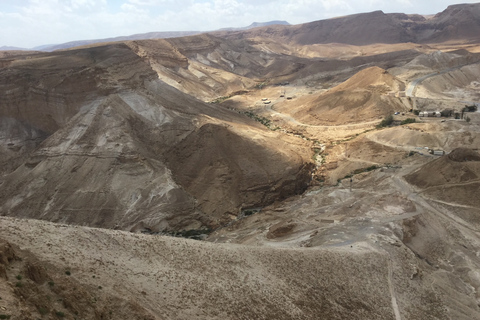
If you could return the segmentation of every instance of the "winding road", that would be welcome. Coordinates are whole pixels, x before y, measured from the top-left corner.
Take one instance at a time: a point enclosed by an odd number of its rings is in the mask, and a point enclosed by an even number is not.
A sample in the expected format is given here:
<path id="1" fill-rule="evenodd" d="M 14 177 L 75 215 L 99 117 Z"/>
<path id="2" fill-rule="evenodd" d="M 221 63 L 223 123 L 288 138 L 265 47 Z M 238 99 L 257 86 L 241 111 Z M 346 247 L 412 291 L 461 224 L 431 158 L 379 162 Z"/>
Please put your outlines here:
<path id="1" fill-rule="evenodd" d="M 415 93 L 417 88 L 420 83 L 429 78 L 451 72 L 452 71 L 457 70 L 469 65 L 472 65 L 480 63 L 478 60 L 477 62 L 469 63 L 454 67 L 446 69 L 425 75 L 412 81 L 408 84 L 405 92 L 407 97 L 415 97 Z"/>

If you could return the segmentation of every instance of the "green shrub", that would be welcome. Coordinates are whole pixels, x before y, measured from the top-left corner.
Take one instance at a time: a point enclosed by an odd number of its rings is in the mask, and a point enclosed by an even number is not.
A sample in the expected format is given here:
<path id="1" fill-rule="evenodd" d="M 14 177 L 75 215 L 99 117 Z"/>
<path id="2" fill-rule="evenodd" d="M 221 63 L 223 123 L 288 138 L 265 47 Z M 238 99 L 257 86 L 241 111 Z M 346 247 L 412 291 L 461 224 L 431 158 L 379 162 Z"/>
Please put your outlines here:
<path id="1" fill-rule="evenodd" d="M 377 126 L 377 128 L 383 128 L 388 126 L 392 124 L 393 122 L 393 116 L 391 115 L 389 115 L 383 119 Z"/>
<path id="2" fill-rule="evenodd" d="M 39 307 L 38 310 L 40 314 L 41 316 L 42 314 L 42 316 L 47 314 L 48 313 L 48 309 L 45 307 Z"/>
<path id="3" fill-rule="evenodd" d="M 267 84 L 266 82 L 261 82 L 263 83 L 256 84 L 255 87 L 256 89 L 260 89 L 264 88 Z"/>
<path id="4" fill-rule="evenodd" d="M 404 120 L 401 122 L 401 125 L 403 125 L 411 123 L 415 123 L 416 121 L 416 119 L 412 118 L 408 118 Z"/>
<path id="5" fill-rule="evenodd" d="M 71 275 L 71 273 L 68 269 L 66 272 L 65 270 L 65 274 L 69 276 Z"/>
<path id="6" fill-rule="evenodd" d="M 242 113 L 244 114 L 255 121 L 259 122 L 268 128 L 272 130 L 275 130 L 279 128 L 277 127 L 273 128 L 272 125 L 272 121 L 267 118 L 260 116 L 250 111 L 246 111 Z"/>
<path id="7" fill-rule="evenodd" d="M 18 275 L 17 274 L 16 279 L 21 280 L 22 280 L 22 276 L 20 275 Z"/>
<path id="8" fill-rule="evenodd" d="M 53 281 L 49 281 L 48 283 L 50 286 L 54 286 L 54 282 Z"/>
<path id="9" fill-rule="evenodd" d="M 11 317 L 11 315 L 1 314 L 0 315 L 0 319 L 10 319 Z"/>
<path id="10" fill-rule="evenodd" d="M 23 283 L 19 281 L 17 282 L 16 282 L 15 286 L 18 287 L 23 287 Z"/>
<path id="11" fill-rule="evenodd" d="M 65 315 L 64 313 L 60 311 L 56 311 L 55 313 L 58 317 L 62 318 L 66 316 Z"/>

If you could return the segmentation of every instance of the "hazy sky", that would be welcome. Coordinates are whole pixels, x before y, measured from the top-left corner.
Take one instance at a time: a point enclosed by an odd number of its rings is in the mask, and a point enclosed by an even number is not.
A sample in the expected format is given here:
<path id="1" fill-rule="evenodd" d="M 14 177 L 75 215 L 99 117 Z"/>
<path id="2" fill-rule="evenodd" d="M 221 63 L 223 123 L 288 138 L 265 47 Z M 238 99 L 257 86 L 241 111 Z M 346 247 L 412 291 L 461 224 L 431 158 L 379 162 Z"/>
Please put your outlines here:
<path id="1" fill-rule="evenodd" d="M 262 22 L 274 20 L 285 20 L 292 24 L 296 24 L 356 13 L 382 10 L 386 13 L 395 12 L 429 14 L 441 12 L 449 5 L 459 3 L 474 3 L 479 1 L 428 0 L 258 0 L 0 0 L 0 47 L 5 45 L 29 48 L 46 44 L 54 44 L 77 40 L 96 39 L 156 31 L 206 31 L 229 27 L 241 27 L 249 25 L 253 22 Z"/>

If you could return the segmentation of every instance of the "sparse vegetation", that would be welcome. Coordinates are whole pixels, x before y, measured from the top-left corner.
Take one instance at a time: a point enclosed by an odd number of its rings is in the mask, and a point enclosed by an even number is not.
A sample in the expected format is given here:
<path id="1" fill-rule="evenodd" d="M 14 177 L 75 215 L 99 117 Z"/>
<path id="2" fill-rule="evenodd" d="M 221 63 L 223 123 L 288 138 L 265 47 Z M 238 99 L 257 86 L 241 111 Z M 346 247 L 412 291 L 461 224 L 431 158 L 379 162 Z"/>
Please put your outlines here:
<path id="1" fill-rule="evenodd" d="M 70 276 L 71 275 L 71 271 L 70 270 L 66 270 L 65 273 L 66 275 Z"/>
<path id="2" fill-rule="evenodd" d="M 263 117 L 258 115 L 253 112 L 249 111 L 246 111 L 242 113 L 244 114 L 255 121 L 259 122 L 271 130 L 277 130 L 280 128 L 278 127 L 272 127 L 272 123 L 270 119 Z"/>
<path id="3" fill-rule="evenodd" d="M 365 168 L 360 168 L 355 170 L 351 173 L 345 176 L 344 177 L 337 180 L 337 183 L 339 183 L 342 181 L 340 180 L 352 178 L 354 175 L 366 172 L 369 172 L 375 170 L 379 168 L 377 165 L 373 165 Z"/>
<path id="4" fill-rule="evenodd" d="M 411 123 L 415 123 L 416 121 L 416 119 L 412 118 L 408 118 L 406 119 L 402 121 L 401 120 L 401 125 L 409 124 Z"/>
<path id="5" fill-rule="evenodd" d="M 383 119 L 377 126 L 377 128 L 383 128 L 389 126 L 393 123 L 393 116 L 391 115 L 389 115 Z"/>
<path id="6" fill-rule="evenodd" d="M 255 85 L 256 90 L 257 89 L 263 89 L 267 84 L 267 82 L 262 82 Z"/>
<path id="7" fill-rule="evenodd" d="M 22 276 L 21 275 L 17 275 L 16 278 L 18 280 L 22 280 Z"/>
<path id="8" fill-rule="evenodd" d="M 54 286 L 54 282 L 53 281 L 49 281 L 48 283 L 50 286 Z"/>
<path id="9" fill-rule="evenodd" d="M 217 98 L 211 101 L 210 103 L 214 104 L 218 104 L 223 102 L 224 101 L 230 98 L 232 96 L 224 96 Z"/>
<path id="10" fill-rule="evenodd" d="M 4 314 L 0 314 L 0 319 L 10 319 L 11 317 L 11 315 Z"/>
<path id="11" fill-rule="evenodd" d="M 210 103 L 215 104 L 219 104 L 228 99 L 237 95 L 241 95 L 246 93 L 249 92 L 245 90 L 241 90 L 239 91 L 233 92 L 230 94 L 226 96 L 222 96 L 215 99 L 211 101 L 210 102 Z"/>
<path id="12" fill-rule="evenodd" d="M 190 230 L 176 231 L 172 231 L 162 232 L 161 234 L 175 237 L 179 237 L 192 239 L 197 240 L 203 240 L 206 236 L 212 232 L 212 230 L 210 229 L 194 229 Z"/>
<path id="13" fill-rule="evenodd" d="M 321 149 L 319 148 L 313 148 L 314 154 L 312 155 L 312 159 L 313 161 L 317 161 L 317 158 L 320 153 L 321 153 Z"/>
<path id="14" fill-rule="evenodd" d="M 354 170 L 353 174 L 358 174 L 360 173 L 372 171 L 378 168 L 379 167 L 375 165 L 371 165 L 373 166 L 370 166 L 366 168 L 362 168 Z"/>
<path id="15" fill-rule="evenodd" d="M 65 313 L 60 311 L 57 311 L 55 312 L 56 316 L 61 318 L 65 317 Z"/>
<path id="16" fill-rule="evenodd" d="M 19 281 L 17 282 L 16 282 L 15 286 L 21 288 L 19 287 L 23 287 L 23 283 Z"/>
<path id="17" fill-rule="evenodd" d="M 48 309 L 45 307 L 38 307 L 38 312 L 39 310 L 40 315 L 42 315 L 42 316 L 47 314 L 48 313 Z"/>
<path id="18" fill-rule="evenodd" d="M 471 118 L 467 116 L 466 115 L 465 120 L 466 122 L 470 122 L 471 120 Z"/>
<path id="19" fill-rule="evenodd" d="M 259 209 L 245 209 L 241 211 L 242 215 L 246 217 L 247 216 L 249 216 L 259 212 L 261 210 Z"/>
<path id="20" fill-rule="evenodd" d="M 462 110 L 465 112 L 476 112 L 477 110 L 478 109 L 476 105 L 465 105 L 465 108 Z"/>

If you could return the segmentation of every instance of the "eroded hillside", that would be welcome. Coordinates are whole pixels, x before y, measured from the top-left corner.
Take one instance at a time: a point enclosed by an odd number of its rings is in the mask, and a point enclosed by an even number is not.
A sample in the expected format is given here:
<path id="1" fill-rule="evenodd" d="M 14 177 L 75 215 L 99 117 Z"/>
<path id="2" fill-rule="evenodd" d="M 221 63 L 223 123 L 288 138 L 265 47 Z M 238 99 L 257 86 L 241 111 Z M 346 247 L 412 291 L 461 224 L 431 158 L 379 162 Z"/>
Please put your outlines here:
<path id="1" fill-rule="evenodd" d="M 156 72 L 126 45 L 119 44 L 30 57 L 27 61 L 20 57 L 2 70 L 5 95 L 2 107 L 4 153 L 6 157 L 1 193 L 3 214 L 102 227 L 152 231 L 210 228 L 226 223 L 237 216 L 241 207 L 257 207 L 302 191 L 307 187 L 313 166 L 309 165 L 311 154 L 309 143 L 289 136 L 286 142 L 278 138 L 281 133 L 271 132 L 242 114 L 213 105 L 206 104 L 175 89 L 159 79 Z M 224 176 L 231 189 L 225 196 L 216 193 L 218 186 L 203 184 L 219 174 Z M 198 164 L 187 165 L 186 159 L 205 159 L 213 155 L 212 161 L 205 162 L 205 170 L 198 170 Z M 217 172 L 215 158 L 224 162 L 222 172 L 209 176 L 208 167 Z M 238 137 L 238 145 L 227 139 L 222 147 L 215 142 L 225 136 Z M 196 145 L 200 139 L 215 148 L 200 148 Z M 241 157 L 251 158 L 249 165 L 245 166 Z"/>
<path id="2" fill-rule="evenodd" d="M 14 319 L 55 318 L 117 319 L 122 318 L 165 319 L 364 319 L 480 319 L 479 203 L 476 195 L 479 182 L 480 117 L 478 107 L 479 47 L 476 5 L 454 5 L 434 17 L 376 12 L 291 26 L 270 26 L 243 31 L 223 32 L 178 38 L 127 41 L 58 52 L 10 54 L 0 57 L 0 216 L 0 241 L 0 315 Z"/>

